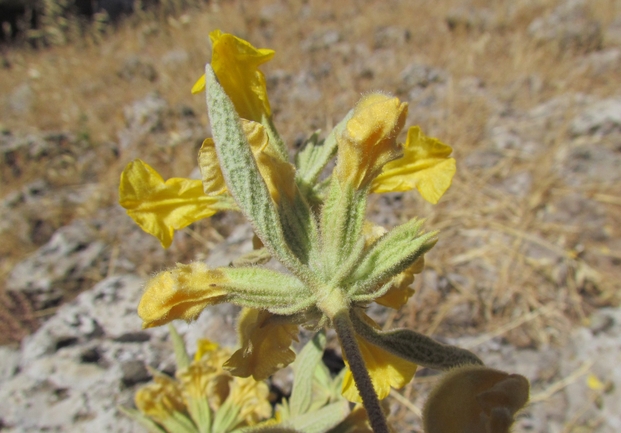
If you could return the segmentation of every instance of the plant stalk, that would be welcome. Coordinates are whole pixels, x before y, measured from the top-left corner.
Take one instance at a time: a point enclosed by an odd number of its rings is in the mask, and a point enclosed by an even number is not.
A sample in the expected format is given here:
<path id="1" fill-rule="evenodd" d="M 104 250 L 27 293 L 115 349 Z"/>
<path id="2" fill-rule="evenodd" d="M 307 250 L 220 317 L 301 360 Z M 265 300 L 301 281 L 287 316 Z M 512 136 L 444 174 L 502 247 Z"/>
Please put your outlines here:
<path id="1" fill-rule="evenodd" d="M 381 407 L 379 399 L 375 391 L 369 374 L 363 359 L 362 354 L 355 338 L 355 331 L 352 323 L 349 317 L 348 310 L 345 309 L 338 312 L 333 318 L 333 323 L 342 348 L 346 357 L 356 385 L 359 393 L 363 401 L 363 405 L 366 411 L 372 428 L 375 433 L 389 433 L 387 422 Z"/>

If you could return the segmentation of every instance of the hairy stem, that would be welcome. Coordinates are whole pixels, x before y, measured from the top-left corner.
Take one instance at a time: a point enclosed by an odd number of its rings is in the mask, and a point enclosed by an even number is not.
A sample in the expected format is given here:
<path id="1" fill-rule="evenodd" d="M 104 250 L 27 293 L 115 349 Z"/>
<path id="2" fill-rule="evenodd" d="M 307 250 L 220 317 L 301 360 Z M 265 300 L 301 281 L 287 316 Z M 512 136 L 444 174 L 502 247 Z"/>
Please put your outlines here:
<path id="1" fill-rule="evenodd" d="M 387 422 L 383 412 L 381 408 L 379 399 L 375 391 L 369 374 L 366 367 L 360 350 L 355 338 L 355 332 L 347 310 L 342 310 L 333 317 L 333 323 L 339 339 L 342 348 L 346 357 L 359 393 L 362 398 L 364 407 L 367 413 L 372 428 L 375 433 L 389 433 Z"/>

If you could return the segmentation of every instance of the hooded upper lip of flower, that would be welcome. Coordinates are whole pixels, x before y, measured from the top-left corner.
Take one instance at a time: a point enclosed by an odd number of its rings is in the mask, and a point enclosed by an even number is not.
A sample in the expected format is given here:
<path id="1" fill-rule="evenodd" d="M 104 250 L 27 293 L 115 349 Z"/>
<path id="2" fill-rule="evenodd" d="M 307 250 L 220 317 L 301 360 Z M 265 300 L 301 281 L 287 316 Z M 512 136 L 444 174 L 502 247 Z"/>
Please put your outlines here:
<path id="1" fill-rule="evenodd" d="M 240 117 L 257 122 L 262 122 L 263 117 L 271 117 L 271 108 L 267 94 L 265 77 L 258 67 L 273 58 L 275 51 L 268 49 L 257 49 L 246 41 L 230 34 L 224 33 L 219 30 L 215 30 L 210 33 L 212 45 L 212 67 L 222 86 L 233 103 Z M 205 77 L 203 74 L 192 88 L 193 93 L 202 92 L 205 88 Z"/>

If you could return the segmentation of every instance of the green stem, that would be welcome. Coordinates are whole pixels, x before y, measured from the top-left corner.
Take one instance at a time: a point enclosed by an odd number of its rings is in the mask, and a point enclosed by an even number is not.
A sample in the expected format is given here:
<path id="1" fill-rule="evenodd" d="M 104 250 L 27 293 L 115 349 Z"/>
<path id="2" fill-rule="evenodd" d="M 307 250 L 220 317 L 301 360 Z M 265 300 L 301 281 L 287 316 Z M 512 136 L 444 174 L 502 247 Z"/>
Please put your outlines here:
<path id="1" fill-rule="evenodd" d="M 355 338 L 355 332 L 347 310 L 342 310 L 333 317 L 333 323 L 341 345 L 347 360 L 359 393 L 362 398 L 364 407 L 367 413 L 372 428 L 375 433 L 389 433 L 387 422 L 381 407 L 379 399 L 375 391 L 369 374 L 362 357 L 362 354 Z"/>

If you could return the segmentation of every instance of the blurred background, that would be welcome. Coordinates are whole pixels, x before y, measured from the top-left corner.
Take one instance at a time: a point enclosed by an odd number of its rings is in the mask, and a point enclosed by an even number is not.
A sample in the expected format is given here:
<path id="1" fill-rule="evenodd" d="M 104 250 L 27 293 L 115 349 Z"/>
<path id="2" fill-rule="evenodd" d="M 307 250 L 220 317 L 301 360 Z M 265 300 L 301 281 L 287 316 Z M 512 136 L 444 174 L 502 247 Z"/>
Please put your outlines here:
<path id="1" fill-rule="evenodd" d="M 52 424 L 31 424 L 17 397 L 37 395 L 40 383 L 20 376 L 26 362 L 61 356 L 111 372 L 122 357 L 105 341 L 121 338 L 101 324 L 102 332 L 84 331 L 88 309 L 98 298 L 75 297 L 95 287 L 104 294 L 113 280 L 133 287 L 138 296 L 142 279 L 177 262 L 223 259 L 223 245 L 236 249 L 247 230 L 238 214 L 219 214 L 177 233 L 170 249 L 162 250 L 157 240 L 142 232 L 117 204 L 119 175 L 128 162 L 139 157 L 167 178 L 196 176 L 196 154 L 204 138 L 210 135 L 204 97 L 189 92 L 210 57 L 209 32 L 217 28 L 277 52 L 273 60 L 263 66 L 276 125 L 293 155 L 311 133 L 320 128 L 325 136 L 365 92 L 382 90 L 409 102 L 408 123 L 452 146 L 459 170 L 448 193 L 433 207 L 413 192 L 370 197 L 369 219 L 388 228 L 417 216 L 427 217 L 427 228 L 441 230 L 440 242 L 426 257 L 426 269 L 415 282 L 416 295 L 398 313 L 373 306 L 370 311 L 385 327 L 404 326 L 471 349 L 494 367 L 526 375 L 532 382 L 532 405 L 521 415 L 515 432 L 616 432 L 621 430 L 621 312 L 618 308 L 621 282 L 621 0 L 382 0 L 303 1 L 97 0 L 0 0 L 0 341 L 5 361 L 0 382 L 15 407 L 0 413 L 0 427 L 12 431 L 78 431 L 98 416 L 83 408 Z M 435 374 L 422 369 L 412 384 L 390 397 L 392 418 L 401 431 L 420 432 L 420 408 Z M 135 353 L 133 367 L 119 365 L 118 392 L 108 405 L 109 412 L 129 398 L 133 386 L 149 378 L 143 365 L 162 367 L 153 359 Z M 41 404 L 48 409 L 87 393 L 53 385 Z M 166 335 L 135 336 L 127 344 L 167 343 Z M 124 419 L 113 431 L 141 431 Z M 60 319 L 74 331 L 53 331 Z M 234 311 L 222 310 L 226 324 L 230 327 Z M 75 307 L 84 308 L 69 319 L 62 314 Z M 102 346 L 88 346 L 95 338 Z"/>

